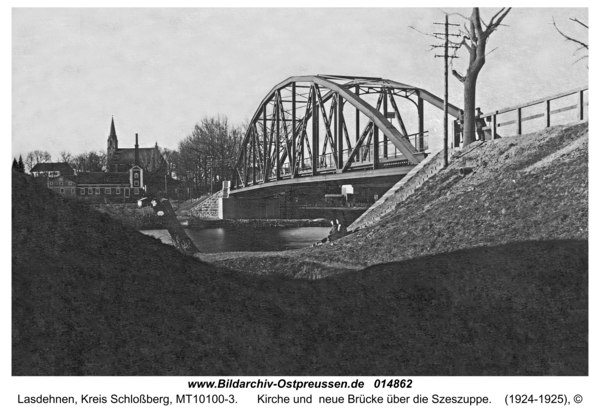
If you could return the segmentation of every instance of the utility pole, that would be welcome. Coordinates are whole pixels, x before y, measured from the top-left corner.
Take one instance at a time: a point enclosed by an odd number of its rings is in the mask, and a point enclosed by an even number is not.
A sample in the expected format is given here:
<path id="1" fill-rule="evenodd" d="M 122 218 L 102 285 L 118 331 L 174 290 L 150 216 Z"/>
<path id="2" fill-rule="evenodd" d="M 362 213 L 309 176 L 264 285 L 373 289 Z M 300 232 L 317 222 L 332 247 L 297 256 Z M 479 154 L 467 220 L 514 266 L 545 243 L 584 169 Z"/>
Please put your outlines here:
<path id="1" fill-rule="evenodd" d="M 440 47 L 444 47 L 444 55 L 435 55 L 435 57 L 444 57 L 444 63 L 445 90 L 444 97 L 444 143 L 443 141 L 444 149 L 444 167 L 447 167 L 449 162 L 448 157 L 448 83 L 448 63 L 450 57 L 457 58 L 457 56 L 449 56 L 448 52 L 449 48 L 458 49 L 461 45 L 457 46 L 454 42 L 450 46 L 449 36 L 461 36 L 457 34 L 449 34 L 449 26 L 459 26 L 461 25 L 449 23 L 449 16 L 446 14 L 444 23 L 433 23 L 441 26 L 443 24 L 445 28 L 444 33 L 434 33 L 435 37 L 443 35 L 444 45 L 433 45 L 432 48 Z"/>
<path id="2" fill-rule="evenodd" d="M 210 195 L 214 194 L 213 193 L 213 177 L 212 160 L 212 156 L 209 156 L 208 159 L 208 165 L 210 169 Z"/>

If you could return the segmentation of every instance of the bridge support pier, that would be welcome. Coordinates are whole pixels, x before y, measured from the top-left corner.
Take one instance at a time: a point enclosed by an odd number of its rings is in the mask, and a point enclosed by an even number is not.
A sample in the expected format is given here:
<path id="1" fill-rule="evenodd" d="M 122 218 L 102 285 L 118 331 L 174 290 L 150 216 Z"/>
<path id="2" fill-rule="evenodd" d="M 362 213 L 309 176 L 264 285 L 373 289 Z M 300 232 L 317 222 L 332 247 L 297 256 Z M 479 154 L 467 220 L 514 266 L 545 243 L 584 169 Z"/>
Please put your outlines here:
<path id="1" fill-rule="evenodd" d="M 278 219 L 282 218 L 280 211 L 280 200 L 276 199 L 260 199 L 240 198 L 231 197 L 227 198 L 219 198 L 219 210 L 218 217 L 221 219 Z"/>

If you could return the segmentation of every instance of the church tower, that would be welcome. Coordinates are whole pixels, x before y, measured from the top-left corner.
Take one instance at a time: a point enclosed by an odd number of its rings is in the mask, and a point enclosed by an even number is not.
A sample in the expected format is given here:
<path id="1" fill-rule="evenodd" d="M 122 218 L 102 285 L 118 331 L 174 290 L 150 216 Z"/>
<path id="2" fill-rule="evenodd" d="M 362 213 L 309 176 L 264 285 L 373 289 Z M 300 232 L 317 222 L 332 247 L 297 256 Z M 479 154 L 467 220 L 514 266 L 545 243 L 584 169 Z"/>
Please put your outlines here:
<path id="1" fill-rule="evenodd" d="M 111 160 L 114 156 L 118 148 L 118 141 L 115 129 L 114 118 L 112 118 L 111 121 L 110 134 L 107 141 L 107 153 L 106 151 L 107 158 L 107 166 L 110 165 Z"/>

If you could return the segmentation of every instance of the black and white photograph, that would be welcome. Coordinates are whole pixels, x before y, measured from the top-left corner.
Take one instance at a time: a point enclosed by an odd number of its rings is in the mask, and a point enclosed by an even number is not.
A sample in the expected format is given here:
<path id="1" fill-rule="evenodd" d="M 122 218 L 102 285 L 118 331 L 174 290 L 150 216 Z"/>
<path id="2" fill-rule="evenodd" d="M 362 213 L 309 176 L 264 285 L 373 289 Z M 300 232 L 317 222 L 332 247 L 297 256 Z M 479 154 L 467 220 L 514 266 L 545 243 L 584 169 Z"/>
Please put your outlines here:
<path id="1" fill-rule="evenodd" d="M 11 378 L 116 377 L 259 378 L 267 380 L 345 377 L 349 383 L 356 378 L 400 379 L 490 377 L 588 378 L 590 374 L 589 217 L 589 7 L 410 7 L 386 2 L 384 7 L 335 3 L 330 7 L 276 7 L 223 7 L 199 4 L 188 7 L 83 7 L 12 7 L 10 11 L 10 67 L 11 186 L 10 373 Z M 41 402 L 45 393 L 19 391 L 19 404 Z M 362 393 L 389 394 L 370 379 Z M 572 393 L 564 395 L 566 405 L 577 405 Z M 81 410 L 86 398 L 73 394 Z"/>

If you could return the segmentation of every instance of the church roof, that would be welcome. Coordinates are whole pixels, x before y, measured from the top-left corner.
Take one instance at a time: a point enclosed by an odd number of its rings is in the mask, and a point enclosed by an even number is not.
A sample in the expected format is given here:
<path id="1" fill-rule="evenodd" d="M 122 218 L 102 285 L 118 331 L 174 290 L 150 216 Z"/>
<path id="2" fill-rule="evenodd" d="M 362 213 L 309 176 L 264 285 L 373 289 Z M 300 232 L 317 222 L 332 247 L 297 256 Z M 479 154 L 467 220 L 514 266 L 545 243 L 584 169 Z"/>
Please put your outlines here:
<path id="1" fill-rule="evenodd" d="M 110 161 L 110 164 L 135 164 L 135 148 L 121 148 L 117 149 L 114 155 Z M 138 148 L 138 153 L 139 159 L 142 163 L 146 160 L 150 160 L 154 157 L 158 155 L 157 150 L 154 146 L 150 148 Z"/>

